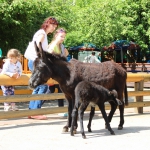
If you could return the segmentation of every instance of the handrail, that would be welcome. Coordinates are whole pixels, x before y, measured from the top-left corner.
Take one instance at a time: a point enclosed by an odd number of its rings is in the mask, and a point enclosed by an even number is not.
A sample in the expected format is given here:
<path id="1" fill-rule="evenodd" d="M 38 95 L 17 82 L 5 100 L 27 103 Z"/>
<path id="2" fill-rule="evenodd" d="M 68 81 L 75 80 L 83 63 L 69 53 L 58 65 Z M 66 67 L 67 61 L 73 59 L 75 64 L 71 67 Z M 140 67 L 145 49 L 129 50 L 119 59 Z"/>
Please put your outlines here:
<path id="1" fill-rule="evenodd" d="M 0 74 L 0 84 L 3 85 L 10 85 L 11 82 L 11 85 L 20 85 L 27 86 L 29 81 L 29 79 L 31 75 L 32 74 L 22 74 L 22 76 L 21 77 L 17 79 L 11 78 L 10 77 L 6 75 Z M 139 82 L 143 80 L 145 82 L 150 81 L 150 74 L 144 73 L 139 73 L 135 74 L 131 73 L 127 73 L 127 82 Z M 59 84 L 56 81 L 50 78 L 47 82 L 47 84 Z"/>

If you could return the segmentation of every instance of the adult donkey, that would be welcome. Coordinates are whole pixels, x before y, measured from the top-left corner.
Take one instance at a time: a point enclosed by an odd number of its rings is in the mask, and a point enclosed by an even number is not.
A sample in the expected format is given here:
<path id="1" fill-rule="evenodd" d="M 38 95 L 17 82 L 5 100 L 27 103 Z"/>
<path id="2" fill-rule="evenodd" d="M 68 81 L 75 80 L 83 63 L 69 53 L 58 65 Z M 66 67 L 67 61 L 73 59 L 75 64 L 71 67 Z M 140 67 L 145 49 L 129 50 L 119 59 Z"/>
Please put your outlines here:
<path id="1" fill-rule="evenodd" d="M 30 88 L 34 88 L 39 85 L 47 82 L 49 78 L 51 78 L 55 80 L 59 83 L 60 87 L 65 95 L 65 96 L 68 101 L 68 121 L 66 127 L 65 125 L 63 129 L 66 133 L 71 125 L 72 119 L 71 114 L 74 106 L 75 100 L 75 95 L 74 91 L 77 84 L 82 81 L 91 81 L 104 87 L 109 90 L 114 89 L 116 90 L 118 94 L 118 99 L 122 100 L 123 105 L 119 105 L 120 115 L 120 122 L 118 128 L 118 129 L 122 129 L 123 128 L 124 120 L 124 108 L 123 93 L 124 91 L 125 98 L 125 102 L 126 106 L 128 103 L 128 99 L 126 82 L 127 74 L 126 72 L 121 66 L 114 62 L 110 61 L 105 62 L 97 64 L 93 63 L 84 63 L 79 61 L 75 59 L 73 59 L 69 62 L 67 62 L 66 58 L 60 55 L 47 53 L 48 52 L 43 51 L 42 47 L 38 48 L 36 44 L 35 43 L 35 48 L 37 53 L 37 57 L 34 63 L 34 69 L 29 81 L 29 84 Z M 109 114 L 108 117 L 109 122 L 110 122 L 117 107 L 114 103 L 110 101 L 111 109 Z M 91 132 L 91 122 L 95 112 L 95 108 L 91 106 L 91 109 L 88 127 L 88 131 Z M 75 125 L 77 129 L 77 119 Z"/>

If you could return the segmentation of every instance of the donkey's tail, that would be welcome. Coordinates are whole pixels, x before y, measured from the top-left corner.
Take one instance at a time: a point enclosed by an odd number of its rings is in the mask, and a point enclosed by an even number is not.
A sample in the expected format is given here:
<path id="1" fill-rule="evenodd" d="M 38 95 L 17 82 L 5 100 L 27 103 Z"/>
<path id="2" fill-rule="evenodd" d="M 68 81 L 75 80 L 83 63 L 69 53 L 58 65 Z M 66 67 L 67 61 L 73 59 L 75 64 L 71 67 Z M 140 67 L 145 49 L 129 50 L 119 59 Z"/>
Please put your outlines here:
<path id="1" fill-rule="evenodd" d="M 125 82 L 124 94 L 125 100 L 125 104 L 127 107 L 128 103 L 128 95 L 127 88 L 127 84 Z"/>

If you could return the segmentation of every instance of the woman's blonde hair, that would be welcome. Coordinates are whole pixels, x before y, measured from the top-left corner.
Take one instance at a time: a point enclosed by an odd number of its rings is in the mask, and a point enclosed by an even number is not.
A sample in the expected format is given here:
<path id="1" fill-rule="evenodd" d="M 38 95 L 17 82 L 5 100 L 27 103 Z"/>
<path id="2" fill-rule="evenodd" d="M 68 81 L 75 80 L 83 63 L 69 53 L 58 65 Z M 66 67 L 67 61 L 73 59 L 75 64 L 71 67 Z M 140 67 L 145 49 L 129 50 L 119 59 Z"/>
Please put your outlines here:
<path id="1" fill-rule="evenodd" d="M 21 57 L 21 54 L 19 50 L 15 49 L 10 49 L 7 53 L 7 58 L 11 57 L 15 57 L 16 58 L 20 61 Z"/>

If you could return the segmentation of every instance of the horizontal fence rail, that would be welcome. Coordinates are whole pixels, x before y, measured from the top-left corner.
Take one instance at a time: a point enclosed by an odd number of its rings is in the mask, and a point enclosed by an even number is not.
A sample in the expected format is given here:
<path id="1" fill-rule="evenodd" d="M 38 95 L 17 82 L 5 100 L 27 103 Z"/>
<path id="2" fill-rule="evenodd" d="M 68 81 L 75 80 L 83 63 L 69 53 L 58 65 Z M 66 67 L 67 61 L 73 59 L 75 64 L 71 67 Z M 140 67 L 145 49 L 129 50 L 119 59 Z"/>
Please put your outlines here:
<path id="1" fill-rule="evenodd" d="M 8 76 L 0 74 L 0 84 L 3 85 L 16 85 L 27 86 L 29 81 L 29 79 L 31 75 L 32 74 L 23 74 L 20 78 L 16 79 L 11 78 Z M 145 82 L 150 81 L 150 74 L 144 73 L 136 73 L 138 74 L 131 73 L 127 73 L 127 82 L 139 82 L 143 80 Z M 48 84 L 58 84 L 57 82 L 50 78 L 47 83 Z"/>
<path id="2" fill-rule="evenodd" d="M 144 82 L 150 81 L 150 74 L 144 73 L 136 74 L 128 73 L 127 76 L 127 82 L 134 82 L 135 84 L 135 88 L 134 86 L 135 91 L 128 91 L 128 95 L 129 97 L 134 96 L 135 98 L 134 102 L 129 102 L 129 106 L 125 106 L 125 108 L 135 108 L 137 113 L 143 113 L 143 107 L 145 107 L 150 106 L 150 101 L 143 101 L 143 96 L 150 96 L 150 90 L 143 91 L 143 86 Z M 12 96 L 0 96 L 0 103 L 7 102 L 27 102 L 33 100 L 48 100 L 65 99 L 65 95 L 62 93 L 42 94 L 38 94 L 32 95 L 32 90 L 26 87 L 25 89 L 16 89 L 15 92 L 16 95 Z M 54 113 L 67 112 L 67 107 L 57 107 L 53 108 L 49 107 L 51 108 L 45 108 L 33 110 L 22 110 L 15 112 L 0 112 L 0 119 L 6 119 L 13 118 L 24 117 L 34 115 L 50 114 Z M 30 78 L 31 74 L 24 74 L 18 79 L 14 79 L 9 77 L 5 75 L 0 74 L 0 81 L 1 85 L 10 85 L 10 84 L 15 86 L 27 86 Z M 51 79 L 49 79 L 47 83 L 48 84 L 58 84 L 57 82 Z M 108 104 L 107 103 L 105 107 L 107 110 L 110 109 L 110 105 Z M 2 95 L 2 91 L 0 91 L 0 95 Z M 95 110 L 99 110 L 97 106 Z M 90 110 L 90 107 L 88 107 L 87 110 Z"/>

